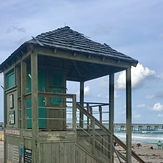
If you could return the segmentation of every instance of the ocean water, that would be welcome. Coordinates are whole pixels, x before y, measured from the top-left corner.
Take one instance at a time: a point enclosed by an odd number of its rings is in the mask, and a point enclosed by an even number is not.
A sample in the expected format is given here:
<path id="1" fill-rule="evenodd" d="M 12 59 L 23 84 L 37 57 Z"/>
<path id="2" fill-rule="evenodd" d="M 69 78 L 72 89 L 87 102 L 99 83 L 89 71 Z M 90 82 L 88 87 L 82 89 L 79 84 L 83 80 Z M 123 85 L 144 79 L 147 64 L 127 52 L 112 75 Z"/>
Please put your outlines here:
<path id="1" fill-rule="evenodd" d="M 158 144 L 156 143 L 160 140 L 162 143 L 163 145 L 163 130 L 161 131 L 138 131 L 132 132 L 132 143 L 136 143 L 149 144 Z M 119 131 L 115 132 L 115 135 L 121 140 L 125 142 L 126 140 L 126 135 L 125 131 Z"/>

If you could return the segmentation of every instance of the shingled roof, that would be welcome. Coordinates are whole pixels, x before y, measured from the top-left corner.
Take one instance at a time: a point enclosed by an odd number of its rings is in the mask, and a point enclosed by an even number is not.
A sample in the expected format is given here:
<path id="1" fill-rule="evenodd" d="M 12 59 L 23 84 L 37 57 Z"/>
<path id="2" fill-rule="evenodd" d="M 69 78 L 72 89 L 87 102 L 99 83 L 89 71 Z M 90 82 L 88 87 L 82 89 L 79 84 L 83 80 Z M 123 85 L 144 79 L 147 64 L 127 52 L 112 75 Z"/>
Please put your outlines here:
<path id="1" fill-rule="evenodd" d="M 66 26 L 65 27 L 54 30 L 49 32 L 43 33 L 39 35 L 35 38 L 33 36 L 33 39 L 28 42 L 31 43 L 38 44 L 41 46 L 47 46 L 70 50 L 80 52 L 88 53 L 98 55 L 102 55 L 106 57 L 110 57 L 111 58 L 124 60 L 130 62 L 135 65 L 138 61 L 132 58 L 113 49 L 108 45 L 104 43 L 105 44 L 101 44 L 91 40 L 86 37 L 82 34 L 78 32 L 71 29 L 70 27 Z"/>
<path id="2" fill-rule="evenodd" d="M 84 53 L 94 55 L 103 56 L 107 58 L 116 60 L 120 61 L 121 60 L 131 65 L 136 66 L 138 62 L 138 61 L 122 53 L 118 52 L 110 47 L 109 45 L 105 44 L 101 44 L 91 40 L 87 37 L 80 33 L 71 29 L 70 27 L 66 26 L 62 28 L 61 28 L 41 34 L 35 37 L 32 37 L 32 39 L 28 41 L 23 44 L 8 57 L 0 66 L 0 72 L 3 72 L 4 68 L 6 65 L 10 65 L 14 61 L 21 55 L 21 50 L 27 46 L 29 44 L 33 44 L 39 46 L 45 47 L 54 48 L 71 51 L 76 52 Z"/>

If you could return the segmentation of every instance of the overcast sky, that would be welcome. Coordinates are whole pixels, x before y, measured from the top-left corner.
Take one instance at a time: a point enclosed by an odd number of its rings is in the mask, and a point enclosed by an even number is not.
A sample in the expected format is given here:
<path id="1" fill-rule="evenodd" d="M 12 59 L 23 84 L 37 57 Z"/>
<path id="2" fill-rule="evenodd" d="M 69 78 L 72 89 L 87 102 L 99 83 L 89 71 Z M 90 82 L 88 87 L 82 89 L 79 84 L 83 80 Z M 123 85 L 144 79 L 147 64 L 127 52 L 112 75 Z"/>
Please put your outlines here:
<path id="1" fill-rule="evenodd" d="M 163 21 L 162 17 L 163 13 L 163 0 L 157 0 L 92 0 L 35 0 L 31 1 L 19 0 L 7 0 L 1 1 L 0 10 L 0 29 L 1 33 L 0 38 L 0 61 L 1 63 L 15 50 L 23 43 L 31 38 L 31 36 L 36 36 L 41 33 L 56 29 L 66 25 L 73 29 L 83 34 L 93 40 L 102 43 L 106 43 L 114 49 L 132 57 L 140 62 L 139 63 L 136 68 L 132 68 L 132 84 L 133 90 L 132 95 L 132 105 L 133 123 L 163 123 L 163 71 L 162 64 L 163 60 L 162 56 L 163 50 Z M 102 102 L 108 102 L 108 76 L 94 81 L 85 82 L 85 98 L 87 101 Z M 115 122 L 125 122 L 125 101 L 124 97 L 125 93 L 124 84 L 125 73 L 121 72 L 115 76 Z M 74 83 L 68 83 L 68 92 L 78 94 L 79 85 L 75 83 L 76 87 L 74 87 Z M 0 121 L 3 121 L 3 91 L 0 87 Z M 3 87 L 3 77 L 1 73 L 0 78 L 0 83 Z"/>

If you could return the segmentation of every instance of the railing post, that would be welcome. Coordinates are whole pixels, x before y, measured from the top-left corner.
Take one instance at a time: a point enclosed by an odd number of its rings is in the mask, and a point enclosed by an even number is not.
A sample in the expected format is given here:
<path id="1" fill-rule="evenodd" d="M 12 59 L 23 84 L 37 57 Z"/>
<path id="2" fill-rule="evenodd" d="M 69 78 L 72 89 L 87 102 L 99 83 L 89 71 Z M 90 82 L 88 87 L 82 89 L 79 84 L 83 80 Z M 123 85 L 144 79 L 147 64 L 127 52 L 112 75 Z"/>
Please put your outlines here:
<path id="1" fill-rule="evenodd" d="M 92 114 L 92 107 L 89 106 L 90 110 L 90 112 L 88 112 L 92 115 L 90 116 L 94 116 Z M 92 128 L 93 125 L 91 120 L 91 124 L 90 124 Z"/>
<path id="2" fill-rule="evenodd" d="M 87 117 L 87 129 L 91 128 L 90 127 L 89 121 L 89 117 Z M 87 110 L 89 114 L 90 112 L 90 110 L 89 103 L 87 103 Z"/>
<path id="3" fill-rule="evenodd" d="M 73 130 L 76 131 L 76 109 L 77 111 L 76 106 L 76 95 L 73 95 L 73 99 L 72 97 L 73 103 L 73 119 L 72 124 L 73 122 Z"/>
<path id="4" fill-rule="evenodd" d="M 101 124 L 102 122 L 102 106 L 100 104 L 99 109 L 99 114 L 100 118 L 99 116 L 100 119 Z"/>
<path id="5" fill-rule="evenodd" d="M 92 125 L 93 133 L 92 137 L 93 136 L 92 149 L 93 155 L 95 152 L 95 118 L 93 118 L 92 122 L 93 120 Z"/>

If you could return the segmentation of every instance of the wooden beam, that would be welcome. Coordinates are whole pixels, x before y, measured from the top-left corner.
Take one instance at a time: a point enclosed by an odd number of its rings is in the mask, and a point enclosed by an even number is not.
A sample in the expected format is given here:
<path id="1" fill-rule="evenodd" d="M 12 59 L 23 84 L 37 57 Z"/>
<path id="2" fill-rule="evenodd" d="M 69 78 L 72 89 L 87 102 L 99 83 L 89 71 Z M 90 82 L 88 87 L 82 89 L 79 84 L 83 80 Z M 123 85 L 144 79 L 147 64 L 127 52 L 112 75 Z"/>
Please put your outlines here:
<path id="1" fill-rule="evenodd" d="M 126 72 L 126 144 L 127 148 L 126 153 L 126 159 L 127 157 L 126 163 L 130 163 L 132 162 L 131 158 L 132 152 L 131 150 L 132 146 L 132 137 L 131 133 L 132 123 L 132 111 L 131 96 L 131 67 L 127 69 Z"/>
<path id="2" fill-rule="evenodd" d="M 110 140 L 109 139 L 110 145 L 110 149 L 109 147 L 110 151 L 110 162 L 114 162 L 114 154 L 113 143 L 114 127 L 114 73 L 113 73 L 109 75 L 109 130 L 111 131 Z"/>
<path id="3" fill-rule="evenodd" d="M 60 50 L 58 48 L 57 53 L 58 55 L 57 56 L 58 58 L 62 58 L 66 59 L 82 61 L 94 63 L 117 67 L 124 68 L 130 67 L 130 64 L 127 62 L 125 62 L 121 60 L 121 62 L 118 61 L 120 60 L 110 59 L 105 57 L 105 60 L 103 57 L 105 56 L 95 55 L 91 54 L 91 57 L 88 61 L 88 54 L 86 53 L 78 53 L 76 52 L 74 53 L 70 51 L 66 51 Z M 41 55 L 50 56 L 56 57 L 56 55 L 54 55 L 54 50 L 52 49 L 48 49 L 44 47 L 35 47 L 36 52 Z"/>

